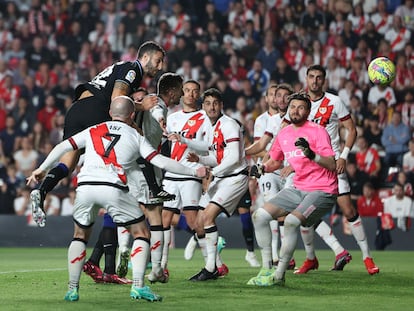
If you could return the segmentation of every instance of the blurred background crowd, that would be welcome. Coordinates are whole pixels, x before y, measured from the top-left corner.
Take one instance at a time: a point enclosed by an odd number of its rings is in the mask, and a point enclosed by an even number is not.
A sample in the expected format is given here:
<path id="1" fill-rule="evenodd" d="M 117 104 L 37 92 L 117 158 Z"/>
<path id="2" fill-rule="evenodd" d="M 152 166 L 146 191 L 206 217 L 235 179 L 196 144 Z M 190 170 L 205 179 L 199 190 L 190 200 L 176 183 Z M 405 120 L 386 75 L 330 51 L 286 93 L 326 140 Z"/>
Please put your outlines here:
<path id="1" fill-rule="evenodd" d="M 246 130 L 246 144 L 252 143 L 254 119 L 268 108 L 263 96 L 270 83 L 289 83 L 297 90 L 306 89 L 305 80 L 306 68 L 313 63 L 323 64 L 327 71 L 326 90 L 339 95 L 350 110 L 358 130 L 358 137 L 347 167 L 355 203 L 363 192 L 363 185 L 370 181 L 375 191 L 397 180 L 404 183 L 407 196 L 413 196 L 414 144 L 412 137 L 414 126 L 414 0 L 402 0 L 242 0 L 142 0 L 130 1 L 22 0 L 0 1 L 0 214 L 28 215 L 30 189 L 25 186 L 25 178 L 61 140 L 65 113 L 71 105 L 75 87 L 80 83 L 89 80 L 106 67 L 119 60 L 128 61 L 135 60 L 139 45 L 148 40 L 153 40 L 161 44 L 167 53 L 164 71 L 178 72 L 186 79 L 194 79 L 200 82 L 203 90 L 214 86 L 223 92 L 226 113 L 242 122 Z M 49 215 L 70 215 L 73 202 L 75 182 L 73 176 L 60 184 L 47 198 L 46 205 Z M 386 56 L 396 63 L 396 77 L 390 86 L 371 85 L 366 71 L 369 61 L 378 56 Z M 151 92 L 155 91 L 155 83 L 146 79 L 143 86 Z"/>

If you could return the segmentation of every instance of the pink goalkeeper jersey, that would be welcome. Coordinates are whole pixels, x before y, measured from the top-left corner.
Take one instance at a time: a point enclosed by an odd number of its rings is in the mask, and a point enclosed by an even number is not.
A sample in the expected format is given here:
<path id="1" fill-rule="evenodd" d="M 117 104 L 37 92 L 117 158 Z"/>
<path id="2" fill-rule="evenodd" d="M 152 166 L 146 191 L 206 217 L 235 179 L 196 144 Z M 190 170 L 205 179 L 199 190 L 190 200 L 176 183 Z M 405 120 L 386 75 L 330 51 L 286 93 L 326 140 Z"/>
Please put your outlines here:
<path id="1" fill-rule="evenodd" d="M 309 143 L 310 148 L 317 154 L 324 156 L 336 156 L 332 148 L 330 138 L 325 128 L 308 120 L 302 127 L 297 128 L 292 124 L 280 130 L 269 153 L 272 159 L 279 161 L 286 160 L 291 165 L 295 172 L 294 181 L 294 185 L 297 189 L 308 192 L 317 190 L 333 194 L 338 194 L 338 186 L 337 175 L 335 171 L 330 171 L 320 166 L 320 165 L 304 156 L 302 150 L 295 146 L 295 141 L 300 137 L 304 137 Z"/>

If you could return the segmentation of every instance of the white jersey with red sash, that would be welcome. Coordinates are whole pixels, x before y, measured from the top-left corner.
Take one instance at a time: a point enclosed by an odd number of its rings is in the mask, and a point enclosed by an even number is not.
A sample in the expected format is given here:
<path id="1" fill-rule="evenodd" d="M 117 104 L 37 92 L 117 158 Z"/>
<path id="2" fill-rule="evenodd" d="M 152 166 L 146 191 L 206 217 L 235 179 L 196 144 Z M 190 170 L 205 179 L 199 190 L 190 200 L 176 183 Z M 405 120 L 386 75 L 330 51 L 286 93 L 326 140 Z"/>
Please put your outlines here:
<path id="1" fill-rule="evenodd" d="M 167 119 L 167 133 L 177 133 L 186 138 L 198 141 L 204 140 L 205 133 L 202 125 L 203 125 L 205 118 L 205 112 L 200 110 L 201 111 L 188 112 L 178 111 L 169 115 Z M 173 142 L 171 146 L 171 158 L 188 167 L 197 167 L 201 164 L 194 162 L 190 162 L 186 159 L 189 152 L 195 152 L 186 145 L 188 144 L 177 142 Z M 181 175 L 173 174 L 175 173 L 166 172 L 165 177 L 181 177 Z"/>

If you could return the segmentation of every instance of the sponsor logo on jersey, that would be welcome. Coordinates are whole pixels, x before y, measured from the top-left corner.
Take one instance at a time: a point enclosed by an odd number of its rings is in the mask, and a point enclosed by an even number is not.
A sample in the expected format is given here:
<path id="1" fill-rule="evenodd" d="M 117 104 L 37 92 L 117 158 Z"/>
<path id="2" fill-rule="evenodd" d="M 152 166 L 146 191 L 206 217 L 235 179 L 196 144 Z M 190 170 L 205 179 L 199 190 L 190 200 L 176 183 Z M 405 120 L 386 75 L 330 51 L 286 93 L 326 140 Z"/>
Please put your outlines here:
<path id="1" fill-rule="evenodd" d="M 129 70 L 127 74 L 126 75 L 125 79 L 131 83 L 135 80 L 136 76 L 136 72 L 133 70 Z"/>

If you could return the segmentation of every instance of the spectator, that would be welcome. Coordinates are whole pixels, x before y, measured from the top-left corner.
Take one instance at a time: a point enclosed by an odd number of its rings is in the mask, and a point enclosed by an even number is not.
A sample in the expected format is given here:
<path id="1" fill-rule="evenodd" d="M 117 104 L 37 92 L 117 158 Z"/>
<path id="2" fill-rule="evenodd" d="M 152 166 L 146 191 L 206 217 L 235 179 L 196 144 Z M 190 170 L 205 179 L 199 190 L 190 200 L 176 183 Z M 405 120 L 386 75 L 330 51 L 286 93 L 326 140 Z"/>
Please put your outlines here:
<path id="1" fill-rule="evenodd" d="M 175 48 L 170 49 L 170 50 L 167 56 L 168 58 L 168 66 L 170 71 L 174 71 L 174 73 L 177 69 L 177 68 L 181 66 L 184 60 L 192 60 L 192 55 L 193 51 L 189 45 L 187 43 L 186 39 L 182 36 L 177 36 L 176 39 L 176 43 L 174 47 Z"/>
<path id="2" fill-rule="evenodd" d="M 229 83 L 230 88 L 232 88 L 234 92 L 239 92 L 241 88 L 241 86 L 240 82 L 245 79 L 247 78 L 247 71 L 244 67 L 240 65 L 239 60 L 237 53 L 234 53 L 230 56 L 229 61 L 229 65 L 226 69 L 225 67 L 223 74 Z"/>
<path id="3" fill-rule="evenodd" d="M 70 58 L 74 60 L 75 61 L 79 61 L 78 57 L 81 50 L 81 47 L 83 43 L 88 41 L 90 34 L 92 34 L 92 30 L 87 32 L 86 38 L 84 38 L 85 34 L 83 34 L 80 22 L 76 21 L 73 21 L 70 26 L 70 32 L 66 34 L 62 40 L 69 52 Z M 95 23 L 94 19 L 92 19 L 88 22 Z"/>
<path id="4" fill-rule="evenodd" d="M 327 62 L 327 66 L 326 70 L 327 76 L 328 91 L 338 94 L 338 91 L 343 88 L 345 83 L 346 77 L 346 71 L 344 67 L 342 67 L 338 64 L 338 60 L 333 56 L 332 56 L 328 58 Z"/>
<path id="5" fill-rule="evenodd" d="M 280 52 L 275 48 L 274 43 L 274 39 L 272 31 L 268 30 L 266 30 L 264 34 L 264 45 L 259 51 L 256 56 L 256 59 L 260 60 L 264 68 L 270 72 L 271 73 L 274 69 L 276 62 L 281 56 Z"/>
<path id="6" fill-rule="evenodd" d="M 264 94 L 266 91 L 270 82 L 270 75 L 268 71 L 262 67 L 261 61 L 256 59 L 253 63 L 251 70 L 249 70 L 247 74 L 247 78 L 255 91 L 256 92 L 260 94 Z"/>
<path id="7" fill-rule="evenodd" d="M 235 0 L 231 9 L 228 15 L 228 22 L 229 30 L 231 31 L 237 26 L 244 30 L 245 27 L 245 23 L 246 25 L 247 20 L 254 20 L 254 16 L 252 11 L 246 7 L 245 7 L 243 2 L 240 0 Z"/>
<path id="8" fill-rule="evenodd" d="M 297 29 L 299 24 L 299 22 L 296 15 L 294 10 L 290 5 L 286 5 L 283 9 L 283 13 L 285 13 L 281 16 L 277 16 L 277 19 L 280 19 L 279 25 L 280 29 L 281 37 L 285 40 L 291 36 L 295 35 Z M 270 29 L 272 30 L 267 30 L 270 32 L 274 32 L 274 29 Z M 277 23 L 277 20 L 276 22 L 273 23 Z M 305 30 L 306 32 L 306 27 Z"/>
<path id="9" fill-rule="evenodd" d="M 397 111 L 394 111 L 392 117 L 391 123 L 384 128 L 381 140 L 382 144 L 385 149 L 385 154 L 384 161 L 389 167 L 393 166 L 397 166 L 402 167 L 402 160 L 403 154 L 408 151 L 408 143 L 411 137 L 410 130 L 408 126 L 402 123 L 401 118 L 401 113 Z"/>
<path id="10" fill-rule="evenodd" d="M 376 191 L 372 183 L 368 182 L 363 185 L 363 195 L 357 199 L 357 207 L 359 215 L 363 217 L 377 217 L 379 213 L 383 213 L 383 204 Z"/>
<path id="11" fill-rule="evenodd" d="M 359 39 L 365 41 L 367 46 L 373 51 L 377 51 L 380 43 L 383 36 L 376 30 L 375 25 L 372 21 L 368 21 L 365 26 L 365 30 L 364 34 Z"/>
<path id="12" fill-rule="evenodd" d="M 396 8 L 394 15 L 399 16 L 403 22 L 405 27 L 411 30 L 412 32 L 414 29 L 414 1 L 412 0 L 405 0 L 403 3 Z"/>
<path id="13" fill-rule="evenodd" d="M 226 104 L 226 109 L 233 110 L 233 112 L 236 108 L 236 100 L 238 96 L 239 93 L 234 90 L 230 85 L 231 82 L 227 81 L 229 80 L 223 77 L 219 77 L 216 84 L 217 89 L 221 92 L 223 100 Z M 239 87 L 242 88 L 242 82 Z M 241 80 L 246 82 L 246 79 Z"/>
<path id="14" fill-rule="evenodd" d="M 369 113 L 365 107 L 361 104 L 361 98 L 356 95 L 352 95 L 350 99 L 349 106 L 349 110 L 351 114 L 351 116 L 356 126 L 363 127 L 365 126 L 364 121 L 365 123 Z"/>
<path id="15" fill-rule="evenodd" d="M 397 177 L 396 182 L 402 185 L 403 185 L 404 193 L 404 194 L 412 199 L 413 197 L 414 192 L 413 191 L 413 187 L 412 183 L 408 180 L 408 176 L 407 175 L 404 171 L 401 171 L 397 173 Z"/>
<path id="16" fill-rule="evenodd" d="M 79 43 L 87 40 L 90 32 L 94 29 L 97 18 L 96 13 L 93 9 L 93 2 L 83 1 L 80 4 L 79 9 L 73 11 L 75 12 L 70 28 L 73 33 L 75 28 L 80 30 L 75 32 L 78 37 L 79 36 Z M 76 26 L 73 25 L 76 24 Z"/>
<path id="17" fill-rule="evenodd" d="M 170 28 L 173 34 L 177 36 L 178 35 L 182 35 L 183 33 L 183 27 L 184 21 L 189 21 L 190 19 L 189 15 L 185 13 L 181 4 L 179 1 L 178 1 L 173 4 L 172 10 L 173 8 L 173 15 L 170 16 L 167 20 Z"/>
<path id="18" fill-rule="evenodd" d="M 24 78 L 24 83 L 21 87 L 21 96 L 29 100 L 29 105 L 34 108 L 35 108 L 36 112 L 43 108 L 44 107 L 45 93 L 43 89 L 35 85 L 35 81 L 33 76 L 29 75 Z"/>
<path id="19" fill-rule="evenodd" d="M 393 195 L 389 197 L 384 200 L 384 213 L 388 213 L 392 215 L 392 217 L 397 219 L 397 227 L 404 231 L 408 230 L 407 229 L 407 217 L 414 218 L 413 208 L 412 203 L 413 205 L 412 199 L 404 194 L 404 189 L 402 184 L 396 183 L 393 188 Z"/>
<path id="20" fill-rule="evenodd" d="M 0 84 L 0 101 L 2 101 L 7 112 L 11 112 L 15 107 L 20 96 L 20 88 L 19 86 L 14 84 L 13 81 L 13 76 L 10 72 L 10 74 L 6 75 Z"/>
<path id="21" fill-rule="evenodd" d="M 364 135 L 366 139 L 369 146 L 378 150 L 383 150 L 383 147 L 381 141 L 382 134 L 382 130 L 379 126 L 379 123 L 378 116 L 372 114 L 367 117 L 367 126 L 364 130 Z"/>
<path id="22" fill-rule="evenodd" d="M 49 136 L 49 140 L 53 146 L 54 146 L 61 142 L 63 138 L 63 131 L 65 119 L 65 116 L 62 114 L 58 114 L 54 119 L 52 130 L 50 132 Z"/>
<path id="23" fill-rule="evenodd" d="M 176 43 L 176 37 L 174 33 L 172 32 L 168 23 L 166 20 L 161 20 L 160 22 L 158 31 L 156 36 L 155 39 L 156 42 L 159 42 L 166 52 L 170 51 L 175 45 Z"/>
<path id="24" fill-rule="evenodd" d="M 199 79 L 199 71 L 198 67 L 194 67 L 192 64 L 190 59 L 183 59 L 181 65 L 176 71 L 176 73 L 182 76 L 184 82 L 188 80 L 193 80 L 198 81 Z"/>
<path id="25" fill-rule="evenodd" d="M 46 213 L 47 216 L 59 216 L 60 214 L 60 202 L 59 198 L 55 195 L 50 193 L 49 192 L 46 196 L 44 203 L 44 209 Z"/>
<path id="26" fill-rule="evenodd" d="M 348 178 L 350 186 L 350 188 L 351 200 L 354 206 L 357 206 L 357 200 L 362 196 L 363 192 L 363 185 L 367 182 L 369 182 L 369 176 L 364 172 L 357 169 L 357 166 L 355 162 L 351 160 L 347 162 L 346 167 L 346 174 Z"/>
<path id="27" fill-rule="evenodd" d="M 273 81 L 278 84 L 283 83 L 291 84 L 292 85 L 299 81 L 297 74 L 286 62 L 287 61 L 283 58 L 281 57 L 277 59 L 276 63 L 276 67 L 271 73 L 271 81 Z"/>
<path id="28" fill-rule="evenodd" d="M 261 96 L 261 94 L 253 86 L 247 78 L 241 81 L 241 90 L 240 95 L 244 96 L 246 100 L 247 106 L 248 111 L 251 112 L 255 107 Z"/>
<path id="29" fill-rule="evenodd" d="M 17 173 L 18 176 L 24 179 L 27 178 L 36 167 L 38 155 L 37 151 L 33 149 L 33 144 L 31 140 L 28 136 L 23 136 L 20 142 L 20 147 L 13 155 L 14 160 L 16 165 Z"/>
<path id="30" fill-rule="evenodd" d="M 357 168 L 362 171 L 368 174 L 372 183 L 377 187 L 379 186 L 379 176 L 381 169 L 381 161 L 378 152 L 375 148 L 369 146 L 365 137 L 360 135 L 357 139 L 357 146 L 359 149 L 356 153 L 355 157 L 356 157 Z"/>
<path id="31" fill-rule="evenodd" d="M 92 51 L 96 52 L 102 47 L 103 43 L 107 40 L 107 36 L 105 32 L 105 23 L 100 20 L 96 22 L 94 30 L 89 33 L 88 38 L 88 39 L 91 44 Z"/>
<path id="32" fill-rule="evenodd" d="M 25 56 L 28 62 L 29 68 L 35 71 L 37 71 L 39 66 L 42 62 L 48 64 L 52 62 L 52 57 L 51 53 L 45 45 L 44 45 L 42 37 L 38 36 L 34 36 L 32 40 L 32 44 L 25 52 Z"/>
<path id="33" fill-rule="evenodd" d="M 301 26 L 310 34 L 313 40 L 318 38 L 322 42 L 326 42 L 327 34 L 327 27 L 326 20 L 324 14 L 317 8 L 316 1 L 312 0 L 309 0 L 307 5 L 306 10 L 301 16 L 299 24 Z"/>
<path id="34" fill-rule="evenodd" d="M 349 20 L 345 20 L 344 24 L 344 28 L 343 31 L 340 36 L 343 38 L 344 45 L 350 48 L 353 50 L 356 48 L 358 40 L 360 36 L 355 33 L 352 27 L 352 22 Z M 335 40 L 334 43 L 335 45 Z"/>
<path id="35" fill-rule="evenodd" d="M 210 88 L 214 86 L 216 83 L 220 75 L 221 75 L 215 63 L 215 62 L 214 58 L 212 54 L 206 54 L 203 59 L 203 63 L 200 72 L 200 79 L 204 80 L 206 84 L 206 88 Z"/>
<path id="36" fill-rule="evenodd" d="M 392 27 L 385 33 L 384 38 L 386 40 L 390 43 L 392 52 L 399 52 L 403 50 L 406 44 L 410 42 L 411 36 L 411 31 L 408 29 L 404 27 L 403 22 L 400 16 L 394 14 L 393 18 Z"/>
<path id="37" fill-rule="evenodd" d="M 125 13 L 123 17 L 121 19 L 121 23 L 124 25 L 125 29 L 125 33 L 131 35 L 136 32 L 136 24 L 137 26 L 141 22 L 141 18 L 138 13 L 137 9 L 135 5 L 135 1 L 127 1 L 125 7 Z"/>
<path id="38" fill-rule="evenodd" d="M 43 126 L 43 127 L 49 134 L 51 130 L 54 120 L 55 117 L 59 114 L 59 110 L 56 108 L 55 103 L 55 99 L 52 95 L 48 95 L 45 100 L 45 107 L 43 108 L 37 112 L 37 120 L 41 122 Z"/>
<path id="39" fill-rule="evenodd" d="M 385 99 L 386 103 L 387 103 L 387 107 L 391 108 L 397 103 L 395 93 L 392 87 L 390 86 L 378 84 L 371 87 L 368 92 L 368 105 L 369 109 L 374 109 L 377 105 L 378 104 L 380 99 Z"/>
<path id="40" fill-rule="evenodd" d="M 0 132 L 0 140 L 2 144 L 2 149 L 5 156 L 11 158 L 18 147 L 20 143 L 20 136 L 21 136 L 20 132 L 16 130 L 15 124 L 16 122 L 13 116 L 9 115 L 6 119 L 6 128 Z"/>
<path id="41" fill-rule="evenodd" d="M 414 69 L 413 65 L 408 62 L 406 55 L 402 53 L 397 53 L 395 64 L 396 68 L 396 75 L 391 85 L 399 98 L 398 94 L 403 94 L 407 90 L 414 87 Z"/>
<path id="42" fill-rule="evenodd" d="M 216 7 L 212 1 L 207 1 L 205 5 L 205 10 L 201 16 L 201 19 L 200 24 L 203 30 L 204 29 L 208 29 L 208 26 L 210 22 L 212 22 L 216 25 L 218 29 L 224 29 L 224 24 L 223 15 L 218 11 Z"/>
<path id="43" fill-rule="evenodd" d="M 344 87 L 342 88 L 338 91 L 338 95 L 347 107 L 349 108 L 351 104 L 351 97 L 355 96 L 359 98 L 360 102 L 361 102 L 363 98 L 363 94 L 361 90 L 359 89 L 357 84 L 352 80 L 350 79 L 346 79 L 344 83 Z"/>
<path id="44" fill-rule="evenodd" d="M 373 22 L 375 29 L 378 34 L 382 36 L 391 28 L 392 22 L 392 15 L 387 12 L 386 1 L 387 0 L 378 0 L 377 11 L 371 15 L 371 21 Z"/>
<path id="45" fill-rule="evenodd" d="M 11 113 L 16 122 L 16 128 L 21 134 L 25 136 L 29 134 L 33 130 L 33 126 L 36 120 L 36 114 L 34 108 L 30 106 L 27 99 L 23 97 L 19 97 L 18 101 L 16 106 Z"/>
<path id="46" fill-rule="evenodd" d="M 233 50 L 236 51 L 241 51 L 247 44 L 247 40 L 243 37 L 242 32 L 240 27 L 236 25 L 232 29 L 231 33 L 229 34 L 224 35 L 223 40 L 223 42 L 232 44 L 231 45 Z"/>
<path id="47" fill-rule="evenodd" d="M 58 85 L 57 85 L 51 90 L 51 94 L 55 99 L 55 106 L 59 109 L 60 113 L 64 115 L 66 112 L 65 102 L 67 97 L 69 97 L 73 99 L 75 95 L 75 91 L 73 87 L 70 85 L 70 81 L 69 76 L 64 74 L 59 78 Z"/>
<path id="48" fill-rule="evenodd" d="M 364 13 L 363 7 L 361 2 L 356 3 L 353 8 L 351 15 L 350 13 L 347 18 L 351 23 L 353 32 L 354 31 L 359 37 L 363 34 L 365 29 L 365 25 L 369 19 L 368 15 Z"/>
<path id="49" fill-rule="evenodd" d="M 10 49 L 6 49 L 4 53 L 4 59 L 7 64 L 8 62 L 8 67 L 12 70 L 13 70 L 17 69 L 20 61 L 25 58 L 25 52 L 23 48 L 22 47 L 21 39 L 19 38 L 14 38 L 12 42 L 11 41 Z"/>
<path id="50" fill-rule="evenodd" d="M 73 208 L 75 199 L 75 190 L 74 188 L 70 188 L 69 191 L 68 196 L 63 199 L 61 205 L 61 210 L 60 215 L 63 216 L 72 216 L 73 212 Z"/>
<path id="51" fill-rule="evenodd" d="M 119 24 L 120 24 L 121 20 L 121 16 L 119 12 L 117 10 L 116 4 L 117 4 L 115 0 L 110 0 L 105 2 L 105 6 L 103 11 L 102 11 L 100 15 L 100 19 L 103 23 L 104 27 L 104 32 L 106 39 L 107 39 L 115 34 Z"/>
<path id="52" fill-rule="evenodd" d="M 22 4 L 20 5 L 20 9 L 17 3 L 13 1 L 8 1 L 6 4 L 6 12 L 3 17 L 4 18 L 8 29 L 9 29 L 16 34 L 18 30 L 24 23 L 25 25 L 26 21 L 21 11 L 22 8 L 23 10 L 24 5 Z"/>
<path id="53" fill-rule="evenodd" d="M 353 81 L 364 94 L 365 94 L 369 91 L 370 83 L 369 76 L 368 78 L 367 66 L 365 62 L 366 59 L 364 59 L 358 56 L 355 56 L 351 61 L 351 66 L 350 70 L 348 70 L 346 77 L 348 79 Z M 361 46 L 361 45 L 365 45 L 365 42 L 361 41 L 360 41 L 358 45 Z"/>
<path id="54" fill-rule="evenodd" d="M 334 39 L 334 43 L 333 45 L 328 47 L 326 51 L 325 60 L 325 61 L 331 57 L 335 57 L 338 61 L 340 66 L 347 69 L 350 67 L 350 63 L 352 58 L 352 49 L 348 46 L 346 46 L 344 40 L 343 36 L 339 35 L 337 35 Z"/>
<path id="55" fill-rule="evenodd" d="M 32 0 L 31 2 L 31 6 L 27 14 L 27 21 L 30 26 L 30 33 L 33 35 L 40 35 L 45 33 L 46 29 L 45 30 L 45 25 L 48 19 L 48 14 L 46 10 L 45 6 L 42 6 L 42 1 L 40 0 Z"/>
<path id="56" fill-rule="evenodd" d="M 412 184 L 414 181 L 414 139 L 411 139 L 408 145 L 410 150 L 406 152 L 403 156 L 403 163 L 402 168 L 404 173 L 405 172 L 406 173 L 409 180 Z"/>
<path id="57" fill-rule="evenodd" d="M 120 59 L 121 54 L 125 51 L 132 42 L 132 34 L 127 32 L 126 29 L 125 24 L 121 22 L 122 23 L 119 23 L 115 32 L 115 33 L 110 36 L 109 37 L 109 43 L 116 59 Z"/>
<path id="58" fill-rule="evenodd" d="M 285 59 L 288 64 L 293 70 L 298 71 L 299 69 L 302 65 L 304 61 L 305 53 L 303 49 L 301 47 L 297 39 L 298 38 L 291 36 L 287 41 L 287 47 L 286 47 L 283 55 Z"/>
<path id="59" fill-rule="evenodd" d="M 20 190 L 20 194 L 16 196 L 13 203 L 14 209 L 14 213 L 19 216 L 26 216 L 31 217 L 31 211 L 30 194 L 31 188 L 26 186 Z"/>
<path id="60" fill-rule="evenodd" d="M 158 34 L 159 28 L 161 21 L 166 21 L 166 17 L 161 13 L 159 4 L 156 2 L 151 2 L 149 12 L 145 14 L 144 18 L 144 22 L 150 35 L 155 37 Z"/>
<path id="61" fill-rule="evenodd" d="M 50 68 L 49 64 L 45 62 L 41 62 L 39 65 L 38 69 L 35 73 L 35 85 L 42 89 L 47 93 L 49 93 L 53 87 L 54 88 L 57 84 L 59 79 L 57 74 L 54 70 Z"/>
<path id="62" fill-rule="evenodd" d="M 223 53 L 223 47 L 222 49 L 223 41 L 223 37 L 221 33 L 221 29 L 217 27 L 217 25 L 215 21 L 211 20 L 212 21 L 209 21 L 206 28 L 206 32 L 204 36 L 205 38 L 208 42 L 209 49 L 215 53 L 219 55 Z"/>

